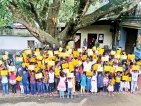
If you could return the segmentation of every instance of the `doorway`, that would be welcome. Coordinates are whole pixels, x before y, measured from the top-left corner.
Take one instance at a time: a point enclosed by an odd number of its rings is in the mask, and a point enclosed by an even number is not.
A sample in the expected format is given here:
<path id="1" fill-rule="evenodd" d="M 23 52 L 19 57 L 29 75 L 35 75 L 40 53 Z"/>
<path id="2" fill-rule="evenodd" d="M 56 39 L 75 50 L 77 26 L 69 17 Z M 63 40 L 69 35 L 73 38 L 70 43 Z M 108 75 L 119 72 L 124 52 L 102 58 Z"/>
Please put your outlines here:
<path id="1" fill-rule="evenodd" d="M 92 47 L 91 46 L 91 44 L 93 37 L 96 41 L 97 37 L 97 34 L 93 33 L 88 33 L 88 48 Z"/>
<path id="2" fill-rule="evenodd" d="M 135 52 L 134 51 L 134 47 L 136 43 L 138 30 L 136 29 L 126 28 L 127 35 L 126 36 L 126 44 L 125 49 L 127 54 Z"/>
<path id="3" fill-rule="evenodd" d="M 73 42 L 75 43 L 74 46 L 75 44 L 75 49 L 80 48 L 81 38 L 81 33 L 76 33 L 75 36 L 76 39 L 77 37 L 77 41 Z"/>

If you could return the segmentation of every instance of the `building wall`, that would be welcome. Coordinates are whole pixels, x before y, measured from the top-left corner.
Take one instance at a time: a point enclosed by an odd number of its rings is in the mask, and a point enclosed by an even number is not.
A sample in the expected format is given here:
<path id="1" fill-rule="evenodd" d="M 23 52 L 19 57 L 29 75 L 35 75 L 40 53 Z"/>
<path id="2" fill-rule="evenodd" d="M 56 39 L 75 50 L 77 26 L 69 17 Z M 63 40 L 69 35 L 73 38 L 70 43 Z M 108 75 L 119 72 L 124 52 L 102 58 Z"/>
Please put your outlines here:
<path id="1" fill-rule="evenodd" d="M 24 37 L 10 36 L 0 36 L 0 49 L 15 49 L 20 50 L 25 49 L 29 46 L 28 45 L 27 41 L 29 40 L 33 40 L 38 43 L 41 43 L 34 37 Z"/>
<path id="2" fill-rule="evenodd" d="M 81 47 L 83 47 L 83 42 L 85 38 L 88 40 L 88 33 L 92 33 L 97 34 L 97 39 L 99 34 L 104 34 L 104 39 L 103 43 L 100 44 L 100 47 L 103 47 L 105 45 L 111 46 L 110 49 L 111 47 L 112 49 L 112 45 L 111 45 L 112 43 L 112 33 L 110 31 L 111 26 L 109 25 L 91 25 L 93 26 L 89 26 L 78 31 L 77 33 L 81 33 Z"/>

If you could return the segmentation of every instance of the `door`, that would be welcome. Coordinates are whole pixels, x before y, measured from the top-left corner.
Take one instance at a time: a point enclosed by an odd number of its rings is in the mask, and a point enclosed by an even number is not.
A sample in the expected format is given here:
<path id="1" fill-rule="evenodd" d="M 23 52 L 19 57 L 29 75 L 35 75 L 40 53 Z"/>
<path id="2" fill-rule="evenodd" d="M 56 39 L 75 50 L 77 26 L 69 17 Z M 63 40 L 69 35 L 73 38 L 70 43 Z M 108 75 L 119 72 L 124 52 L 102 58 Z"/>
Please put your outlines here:
<path id="1" fill-rule="evenodd" d="M 74 44 L 76 49 L 79 48 L 80 48 L 81 38 L 81 33 L 76 33 L 75 38 L 77 39 L 74 43 L 76 44 Z"/>
<path id="2" fill-rule="evenodd" d="M 93 37 L 96 41 L 97 37 L 97 34 L 89 33 L 88 34 L 88 41 L 87 39 L 88 43 L 88 48 L 90 48 L 90 42 L 91 44 Z"/>
<path id="3" fill-rule="evenodd" d="M 137 38 L 137 34 L 138 30 L 136 29 L 127 28 L 126 31 L 127 32 L 126 39 L 126 44 L 125 49 L 127 53 L 133 53 L 134 51 L 134 46 L 136 43 Z"/>

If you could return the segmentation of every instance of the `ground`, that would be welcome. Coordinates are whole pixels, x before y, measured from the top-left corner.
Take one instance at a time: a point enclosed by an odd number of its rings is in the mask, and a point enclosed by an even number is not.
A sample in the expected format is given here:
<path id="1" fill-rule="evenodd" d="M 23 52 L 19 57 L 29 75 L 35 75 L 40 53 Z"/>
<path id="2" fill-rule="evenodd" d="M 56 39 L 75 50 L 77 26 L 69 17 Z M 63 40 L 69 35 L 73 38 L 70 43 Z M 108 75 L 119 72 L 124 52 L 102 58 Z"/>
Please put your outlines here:
<path id="1" fill-rule="evenodd" d="M 72 99 L 66 99 L 68 98 L 61 99 L 57 96 L 52 98 L 53 97 L 39 97 L 25 96 L 27 97 L 19 96 L 14 97 L 10 96 L 0 96 L 0 106 L 13 106 L 11 105 L 18 106 L 38 106 L 36 105 L 41 106 L 141 106 L 141 100 L 140 102 L 141 95 L 141 91 L 137 91 L 135 94 L 131 94 L 128 92 L 123 92 L 119 94 L 116 94 L 113 96 L 98 94 L 97 95 L 93 94 L 87 94 L 83 96 L 76 96 Z"/>

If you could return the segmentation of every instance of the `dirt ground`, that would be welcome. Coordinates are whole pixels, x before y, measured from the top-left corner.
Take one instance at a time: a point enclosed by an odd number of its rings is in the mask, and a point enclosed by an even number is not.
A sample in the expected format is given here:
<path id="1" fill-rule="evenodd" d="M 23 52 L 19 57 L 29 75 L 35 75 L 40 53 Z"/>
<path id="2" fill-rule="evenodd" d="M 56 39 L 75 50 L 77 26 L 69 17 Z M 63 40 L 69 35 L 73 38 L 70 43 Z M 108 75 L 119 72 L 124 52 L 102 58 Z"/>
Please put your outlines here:
<path id="1" fill-rule="evenodd" d="M 58 97 L 30 97 L 32 96 L 22 97 L 18 96 L 16 97 L 12 97 L 8 96 L 4 97 L 0 96 L 0 106 L 32 106 L 141 106 L 141 91 L 139 91 L 135 94 L 131 94 L 128 92 L 123 92 L 119 94 L 114 95 L 114 98 L 113 96 L 98 94 L 97 95 L 93 94 L 87 95 L 89 94 L 87 94 L 83 96 L 77 96 L 72 99 L 66 99 L 68 98 L 61 99 Z"/>

